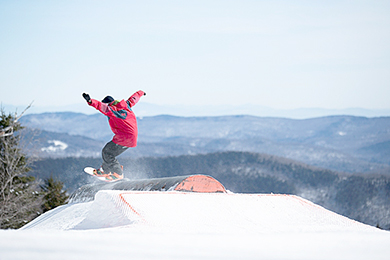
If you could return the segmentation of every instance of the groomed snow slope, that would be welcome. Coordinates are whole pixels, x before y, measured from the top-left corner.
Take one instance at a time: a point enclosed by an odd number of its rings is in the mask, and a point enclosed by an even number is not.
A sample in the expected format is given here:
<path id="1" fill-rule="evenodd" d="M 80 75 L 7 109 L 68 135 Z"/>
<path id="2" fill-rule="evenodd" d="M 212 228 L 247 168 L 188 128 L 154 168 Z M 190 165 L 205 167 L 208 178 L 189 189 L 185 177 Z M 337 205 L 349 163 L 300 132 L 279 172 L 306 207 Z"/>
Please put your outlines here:
<path id="1" fill-rule="evenodd" d="M 176 229 L 180 230 L 210 232 L 242 231 L 254 233 L 267 233 L 301 231 L 360 230 L 372 230 L 373 228 L 336 214 L 308 201 L 296 196 L 290 195 L 231 194 L 213 193 L 209 194 L 201 193 L 161 192 L 143 192 L 106 190 L 98 192 L 93 202 L 88 203 L 72 204 L 60 207 L 47 213 L 23 228 L 26 229 L 50 229 L 65 230 L 74 229 L 79 230 L 139 225 L 169 229 Z"/>
<path id="2" fill-rule="evenodd" d="M 49 211 L 26 226 L 20 231 L 0 231 L 0 259 L 162 259 L 388 259 L 390 238 L 389 232 L 379 230 L 336 214 L 297 196 L 287 195 L 244 194 L 161 192 L 112 191 L 99 191 L 92 202 L 65 205 Z"/>

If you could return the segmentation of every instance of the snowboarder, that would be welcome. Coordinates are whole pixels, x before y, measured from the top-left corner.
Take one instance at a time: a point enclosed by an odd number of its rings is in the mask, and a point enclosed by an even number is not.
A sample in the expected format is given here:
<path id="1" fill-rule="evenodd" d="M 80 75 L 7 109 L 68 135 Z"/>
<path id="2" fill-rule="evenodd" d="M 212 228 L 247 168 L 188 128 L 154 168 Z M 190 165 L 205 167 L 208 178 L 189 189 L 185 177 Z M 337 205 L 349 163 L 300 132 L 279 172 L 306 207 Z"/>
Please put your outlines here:
<path id="1" fill-rule="evenodd" d="M 89 94 L 83 93 L 82 95 L 89 105 L 100 111 L 100 112 L 108 117 L 110 126 L 114 136 L 112 140 L 106 144 L 102 150 L 102 156 L 103 162 L 101 168 L 93 171 L 93 175 L 101 178 L 104 177 L 108 181 L 113 181 L 123 179 L 123 168 L 116 158 L 118 156 L 131 147 L 136 147 L 138 133 L 136 117 L 131 108 L 140 100 L 138 99 L 147 94 L 141 90 L 136 92 L 127 100 L 123 100 L 119 101 L 110 96 L 106 96 L 102 101 L 95 100 L 90 98 Z"/>

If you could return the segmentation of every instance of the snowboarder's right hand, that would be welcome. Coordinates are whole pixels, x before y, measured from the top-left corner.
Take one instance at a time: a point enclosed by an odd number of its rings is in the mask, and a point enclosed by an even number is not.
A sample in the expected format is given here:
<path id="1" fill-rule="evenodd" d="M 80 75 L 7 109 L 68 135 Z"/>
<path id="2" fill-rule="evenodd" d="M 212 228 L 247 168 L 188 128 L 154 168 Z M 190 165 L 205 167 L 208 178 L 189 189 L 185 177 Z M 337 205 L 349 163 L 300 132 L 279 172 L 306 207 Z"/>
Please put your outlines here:
<path id="1" fill-rule="evenodd" d="M 85 100 L 89 103 L 91 103 L 91 99 L 89 95 L 90 94 L 83 93 L 82 95 Z"/>

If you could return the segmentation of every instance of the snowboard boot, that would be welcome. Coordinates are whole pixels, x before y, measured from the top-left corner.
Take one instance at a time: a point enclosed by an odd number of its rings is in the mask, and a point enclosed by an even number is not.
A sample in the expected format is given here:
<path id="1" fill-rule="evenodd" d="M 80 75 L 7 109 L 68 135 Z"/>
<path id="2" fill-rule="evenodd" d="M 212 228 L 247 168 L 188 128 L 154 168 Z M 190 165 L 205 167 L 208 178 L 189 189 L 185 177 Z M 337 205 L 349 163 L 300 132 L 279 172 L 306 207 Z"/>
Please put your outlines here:
<path id="1" fill-rule="evenodd" d="M 110 171 L 109 175 L 110 176 L 105 178 L 113 181 L 115 181 L 123 179 L 124 175 L 123 174 L 123 165 L 121 165 L 122 174 L 114 173 L 116 172 L 111 173 Z"/>
<path id="2" fill-rule="evenodd" d="M 115 173 L 110 173 L 108 177 L 105 178 L 112 181 L 115 181 L 123 179 L 123 174 L 118 174 L 114 172 Z"/>
<path id="3" fill-rule="evenodd" d="M 106 177 L 110 174 L 105 174 L 101 166 L 99 169 L 96 169 L 93 171 L 94 175 L 95 175 L 99 177 Z"/>
<path id="4" fill-rule="evenodd" d="M 114 172 L 109 172 L 107 175 L 104 171 L 101 166 L 101 168 L 94 170 L 94 174 L 99 177 L 104 177 L 109 181 L 115 181 L 123 179 L 123 173 L 122 174 L 118 174 Z M 123 172 L 123 168 L 123 167 L 121 164 L 121 168 Z"/>

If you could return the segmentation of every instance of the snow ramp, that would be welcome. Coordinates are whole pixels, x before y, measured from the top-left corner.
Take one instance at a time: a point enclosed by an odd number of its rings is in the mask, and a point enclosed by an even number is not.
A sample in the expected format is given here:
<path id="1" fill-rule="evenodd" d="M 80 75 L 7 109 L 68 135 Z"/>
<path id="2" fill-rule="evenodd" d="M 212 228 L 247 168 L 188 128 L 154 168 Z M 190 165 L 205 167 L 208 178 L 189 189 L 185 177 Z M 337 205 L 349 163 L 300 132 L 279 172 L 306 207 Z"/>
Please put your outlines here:
<path id="1" fill-rule="evenodd" d="M 93 201 L 81 203 L 75 203 L 62 206 L 48 212 L 27 225 L 22 229 L 73 230 L 83 230 L 109 228 L 134 229 L 147 230 L 151 228 L 180 232 L 232 233 L 272 233 L 295 232 L 342 231 L 354 231 L 373 230 L 374 228 L 339 215 L 304 199 L 293 195 L 253 194 L 216 193 L 201 193 L 170 191 L 166 192 L 156 191 L 136 191 L 102 190 L 97 192 Z"/>
<path id="2" fill-rule="evenodd" d="M 92 201 L 94 198 L 96 193 L 101 190 L 110 190 L 145 191 L 172 191 L 189 192 L 212 193 L 226 193 L 225 187 L 213 177 L 205 175 L 197 174 L 198 175 L 181 176 L 161 178 L 134 180 L 125 179 L 120 181 L 111 183 L 90 184 L 81 187 L 70 196 L 70 203 L 75 203 Z"/>
<path id="3" fill-rule="evenodd" d="M 182 180 L 167 180 L 158 184 L 155 179 L 150 186 L 146 181 L 136 190 L 123 190 L 105 186 L 94 190 L 85 197 L 80 195 L 78 203 L 71 203 L 56 208 L 47 212 L 17 231 L 3 231 L 0 235 L 0 259 L 86 259 L 90 260 L 107 259 L 265 259 L 346 259 L 388 259 L 390 238 L 389 233 L 344 217 L 297 196 L 277 194 L 236 194 L 219 189 L 211 193 L 209 189 L 197 191 L 194 185 L 180 190 L 180 183 L 186 179 L 190 183 L 191 178 L 182 177 Z M 82 202 L 82 198 L 86 199 L 92 197 L 88 202 Z M 131 187 L 136 189 L 134 182 Z"/>

